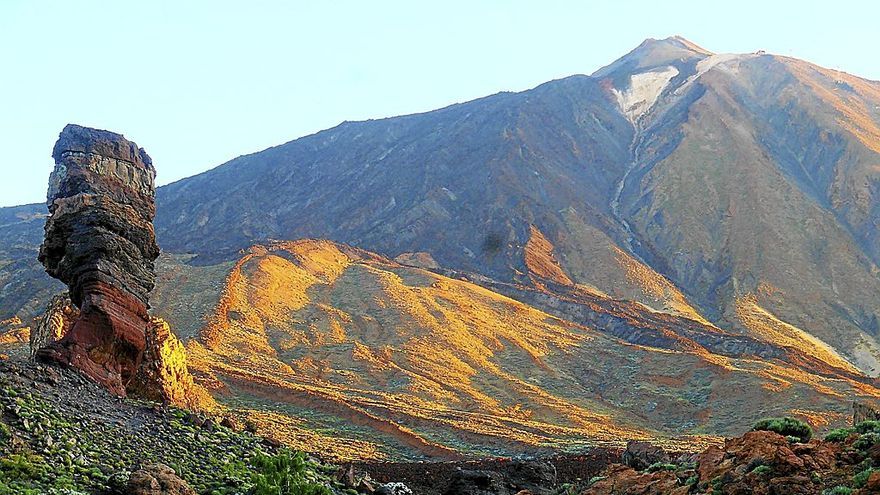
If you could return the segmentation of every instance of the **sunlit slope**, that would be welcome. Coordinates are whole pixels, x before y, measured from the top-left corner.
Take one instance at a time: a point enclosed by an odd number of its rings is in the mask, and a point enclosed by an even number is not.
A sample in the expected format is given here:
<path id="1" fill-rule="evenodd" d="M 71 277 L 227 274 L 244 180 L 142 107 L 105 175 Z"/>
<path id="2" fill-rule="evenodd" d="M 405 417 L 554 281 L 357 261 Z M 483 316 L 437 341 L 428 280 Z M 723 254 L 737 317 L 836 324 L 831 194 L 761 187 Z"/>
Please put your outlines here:
<path id="1" fill-rule="evenodd" d="M 653 322 L 640 315 L 651 310 L 592 294 L 576 303 L 581 314 L 598 315 L 595 324 L 571 322 L 472 283 L 389 261 L 376 255 L 326 241 L 299 241 L 252 248 L 229 272 L 221 300 L 198 340 L 190 343 L 191 366 L 221 401 L 257 419 L 272 416 L 272 428 L 296 446 L 318 449 L 302 431 L 338 429 L 340 438 L 349 435 L 371 444 L 367 457 L 427 455 L 449 457 L 462 453 L 512 453 L 547 448 L 575 449 L 579 446 L 657 435 L 668 437 L 733 431 L 766 414 L 796 412 L 839 421 L 849 406 L 843 399 L 851 394 L 874 396 L 878 391 L 846 370 L 823 365 L 806 372 L 785 363 L 783 358 L 770 361 L 742 350 L 720 355 L 684 335 L 697 322 L 666 315 Z M 294 418 L 287 432 L 283 416 Z M 664 338 L 648 338 L 653 331 Z"/>

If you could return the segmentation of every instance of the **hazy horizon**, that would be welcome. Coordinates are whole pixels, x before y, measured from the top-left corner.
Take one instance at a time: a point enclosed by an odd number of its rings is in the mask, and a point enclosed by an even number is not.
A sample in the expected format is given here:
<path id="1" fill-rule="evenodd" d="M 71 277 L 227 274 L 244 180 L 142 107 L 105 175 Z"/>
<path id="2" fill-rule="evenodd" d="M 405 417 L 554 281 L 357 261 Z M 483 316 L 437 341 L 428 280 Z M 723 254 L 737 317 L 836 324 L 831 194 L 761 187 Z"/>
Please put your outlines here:
<path id="1" fill-rule="evenodd" d="M 771 5 L 750 0 L 709 13 L 696 2 L 629 2 L 625 4 L 562 2 L 543 4 L 489 2 L 476 6 L 460 1 L 425 7 L 402 2 L 371 4 L 348 2 L 320 5 L 266 1 L 256 7 L 224 2 L 157 2 L 146 5 L 94 1 L 37 3 L 13 0 L 0 4 L 0 41 L 14 49 L 5 57 L 7 77 L 0 79 L 5 102 L 0 117 L 0 145 L 3 149 L 0 207 L 43 201 L 51 165 L 50 150 L 64 124 L 75 123 L 119 132 L 143 146 L 155 160 L 160 185 L 208 170 L 239 155 L 251 153 L 352 120 L 380 118 L 427 111 L 503 91 L 522 91 L 550 80 L 575 74 L 588 74 L 622 56 L 645 39 L 679 35 L 715 53 L 765 51 L 792 56 L 869 79 L 880 79 L 880 66 L 862 41 L 871 38 L 880 6 L 856 1 L 826 12 L 818 2 L 785 2 Z"/>

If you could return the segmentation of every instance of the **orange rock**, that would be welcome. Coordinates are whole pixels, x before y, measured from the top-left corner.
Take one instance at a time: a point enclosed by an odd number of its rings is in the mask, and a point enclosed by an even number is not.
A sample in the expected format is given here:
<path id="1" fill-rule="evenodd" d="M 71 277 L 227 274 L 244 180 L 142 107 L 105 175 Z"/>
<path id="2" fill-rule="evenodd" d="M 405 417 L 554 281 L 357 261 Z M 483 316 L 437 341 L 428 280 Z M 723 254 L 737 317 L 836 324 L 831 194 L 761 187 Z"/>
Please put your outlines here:
<path id="1" fill-rule="evenodd" d="M 880 471 L 874 471 L 869 476 L 865 486 L 865 490 L 869 493 L 880 493 Z"/>
<path id="2" fill-rule="evenodd" d="M 194 382 L 188 370 L 185 347 L 171 331 L 169 325 L 162 318 L 152 317 L 146 333 L 146 345 L 141 362 L 134 379 L 129 386 L 129 392 L 152 400 L 197 410 L 211 410 L 217 405 L 208 392 Z"/>
<path id="3" fill-rule="evenodd" d="M 659 471 L 652 473 L 641 473 L 631 468 L 620 465 L 612 466 L 605 474 L 606 478 L 597 482 L 581 494 L 584 495 L 666 495 L 687 493 L 689 487 L 680 487 L 676 475 L 669 471 Z"/>
<path id="4" fill-rule="evenodd" d="M 701 480 L 706 481 L 710 480 L 714 478 L 725 458 L 725 451 L 715 445 L 709 447 L 700 454 L 697 459 L 698 466 L 697 471 Z"/>

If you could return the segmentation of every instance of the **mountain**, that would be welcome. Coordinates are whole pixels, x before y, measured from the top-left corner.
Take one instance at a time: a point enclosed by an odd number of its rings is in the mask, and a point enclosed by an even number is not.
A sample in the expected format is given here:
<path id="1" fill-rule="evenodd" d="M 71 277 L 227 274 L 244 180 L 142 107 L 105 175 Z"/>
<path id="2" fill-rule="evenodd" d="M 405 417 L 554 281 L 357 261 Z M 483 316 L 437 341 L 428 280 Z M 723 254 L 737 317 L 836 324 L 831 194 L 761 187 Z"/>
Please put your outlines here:
<path id="1" fill-rule="evenodd" d="M 868 373 L 876 371 L 880 290 L 878 226 L 880 222 L 880 84 L 792 59 L 763 54 L 714 55 L 680 38 L 649 41 L 592 76 L 572 76 L 517 94 L 504 93 L 424 114 L 347 124 L 230 162 L 198 176 L 164 187 L 159 193 L 158 234 L 166 250 L 218 257 L 266 239 L 328 238 L 394 257 L 403 253 L 426 252 L 439 266 L 482 274 L 503 281 L 528 282 L 537 272 L 527 264 L 529 246 L 548 245 L 558 266 L 552 277 L 570 284 L 590 286 L 618 298 L 640 301 L 661 311 L 672 307 L 683 314 L 697 313 L 716 324 L 749 333 L 767 331 L 742 314 L 749 307 L 824 341 Z M 671 282 L 661 295 L 645 287 Z"/>
<path id="2" fill-rule="evenodd" d="M 794 59 L 766 54 L 714 54 L 680 37 L 646 41 L 625 56 L 592 74 L 558 79 L 521 93 L 503 93 L 421 114 L 349 123 L 232 161 L 157 190 L 156 233 L 163 252 L 154 306 L 190 344 L 200 378 L 222 397 L 270 424 L 285 424 L 277 414 L 295 417 L 310 428 L 346 431 L 346 421 L 383 456 L 404 453 L 497 452 L 602 441 L 621 436 L 683 436 L 734 432 L 764 413 L 800 412 L 820 426 L 841 420 L 852 396 L 877 397 L 872 377 L 880 371 L 880 126 L 880 84 Z M 54 289 L 34 258 L 46 209 L 43 204 L 0 209 L 0 317 L 35 315 Z"/>

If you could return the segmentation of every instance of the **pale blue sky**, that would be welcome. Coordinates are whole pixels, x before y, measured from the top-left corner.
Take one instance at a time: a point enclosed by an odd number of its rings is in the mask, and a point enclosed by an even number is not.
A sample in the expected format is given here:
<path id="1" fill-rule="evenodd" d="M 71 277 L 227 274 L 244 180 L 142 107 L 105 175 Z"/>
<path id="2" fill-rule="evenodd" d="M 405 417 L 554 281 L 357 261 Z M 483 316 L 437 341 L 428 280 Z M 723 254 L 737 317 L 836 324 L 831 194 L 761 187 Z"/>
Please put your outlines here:
<path id="1" fill-rule="evenodd" d="M 557 77 L 590 72 L 631 50 L 645 38 L 678 34 L 714 52 L 750 52 L 760 49 L 796 57 L 872 79 L 880 79 L 880 56 L 877 51 L 880 28 L 880 1 L 613 1 L 342 1 L 170 1 L 0 0 L 0 206 L 43 201 L 52 161 L 49 154 L 60 129 L 69 122 L 118 131 L 145 147 L 154 159 L 160 185 L 201 172 L 242 154 L 250 153 L 351 120 L 377 118 L 424 111 L 506 90 L 523 90 Z"/>

